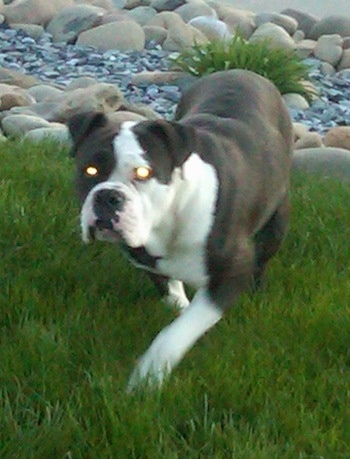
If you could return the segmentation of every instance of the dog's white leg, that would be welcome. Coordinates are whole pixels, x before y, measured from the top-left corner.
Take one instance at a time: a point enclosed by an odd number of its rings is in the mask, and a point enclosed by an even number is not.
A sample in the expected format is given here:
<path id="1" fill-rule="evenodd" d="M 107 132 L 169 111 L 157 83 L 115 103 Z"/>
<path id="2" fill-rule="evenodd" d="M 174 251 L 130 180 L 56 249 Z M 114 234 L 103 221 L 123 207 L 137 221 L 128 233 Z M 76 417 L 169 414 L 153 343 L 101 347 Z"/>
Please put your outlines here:
<path id="1" fill-rule="evenodd" d="M 185 291 L 183 282 L 176 280 L 170 279 L 167 286 L 168 288 L 168 294 L 164 298 L 165 303 L 172 307 L 174 307 L 183 311 L 190 303 L 188 299 Z"/>
<path id="2" fill-rule="evenodd" d="M 206 290 L 202 289 L 197 292 L 188 308 L 168 326 L 163 329 L 156 337 L 144 355 L 140 358 L 136 367 L 131 376 L 128 387 L 129 392 L 144 382 L 154 386 L 160 386 L 164 379 L 180 361 L 186 353 L 204 333 L 219 321 L 223 313 L 214 303 Z"/>

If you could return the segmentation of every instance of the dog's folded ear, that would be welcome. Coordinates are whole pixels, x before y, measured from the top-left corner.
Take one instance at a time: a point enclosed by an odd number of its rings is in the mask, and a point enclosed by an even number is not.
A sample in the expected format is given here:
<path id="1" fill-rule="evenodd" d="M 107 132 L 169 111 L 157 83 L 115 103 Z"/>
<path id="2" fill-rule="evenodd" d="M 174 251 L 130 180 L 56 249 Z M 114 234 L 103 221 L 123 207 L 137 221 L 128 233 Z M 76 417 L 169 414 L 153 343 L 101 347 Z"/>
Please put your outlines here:
<path id="1" fill-rule="evenodd" d="M 79 146 L 84 138 L 90 134 L 94 130 L 98 128 L 104 127 L 108 121 L 106 117 L 103 113 L 99 112 L 91 111 L 93 112 L 85 112 L 74 115 L 67 121 L 67 125 L 73 142 L 73 147 L 71 150 L 70 155 L 74 157 Z"/>
<path id="2" fill-rule="evenodd" d="M 162 147 L 163 156 L 166 151 L 170 157 L 173 168 L 181 166 L 193 151 L 195 132 L 193 128 L 175 121 L 159 120 L 154 120 L 150 121 L 145 121 L 137 124 L 133 130 L 138 135 L 139 139 L 147 144 L 145 149 L 150 156 L 154 151 L 155 155 L 157 150 L 153 147 L 157 144 Z"/>

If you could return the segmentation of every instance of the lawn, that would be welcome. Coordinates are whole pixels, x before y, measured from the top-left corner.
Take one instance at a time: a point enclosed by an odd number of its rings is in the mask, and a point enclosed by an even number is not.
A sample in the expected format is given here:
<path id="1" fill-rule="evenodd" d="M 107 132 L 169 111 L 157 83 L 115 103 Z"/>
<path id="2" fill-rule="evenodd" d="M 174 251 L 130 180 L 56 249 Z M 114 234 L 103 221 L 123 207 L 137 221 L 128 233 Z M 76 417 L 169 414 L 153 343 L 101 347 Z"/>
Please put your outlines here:
<path id="1" fill-rule="evenodd" d="M 9 142 L 0 145 L 0 241 L 1 253 L 0 276 L 0 459 L 205 459 L 322 459 L 350 459 L 350 185 L 306 176 L 293 177 L 292 192 L 293 211 L 290 232 L 281 251 L 271 264 L 266 288 L 255 295 L 245 295 L 220 323 L 191 350 L 160 392 L 125 394 L 126 383 L 135 360 L 146 348 L 156 333 L 174 317 L 174 312 L 163 306 L 148 279 L 125 261 L 114 246 L 102 243 L 85 246 L 80 242 L 78 209 L 72 184 L 73 164 L 66 152 L 52 144 L 36 145 Z"/>

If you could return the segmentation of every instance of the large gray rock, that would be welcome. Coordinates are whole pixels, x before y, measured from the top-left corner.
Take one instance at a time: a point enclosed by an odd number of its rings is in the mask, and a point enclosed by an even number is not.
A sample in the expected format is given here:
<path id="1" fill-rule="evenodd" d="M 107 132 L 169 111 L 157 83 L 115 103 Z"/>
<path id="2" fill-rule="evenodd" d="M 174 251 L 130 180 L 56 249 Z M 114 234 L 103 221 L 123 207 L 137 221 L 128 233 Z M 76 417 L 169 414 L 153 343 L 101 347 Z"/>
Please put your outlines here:
<path id="1" fill-rule="evenodd" d="M 79 34 L 84 31 L 99 25 L 106 11 L 104 9 L 90 5 L 81 4 L 66 8 L 60 11 L 50 22 L 47 27 L 47 31 L 53 36 L 53 41 L 58 42 L 70 42 L 75 41 Z"/>
<path id="2" fill-rule="evenodd" d="M 144 25 L 157 14 L 157 11 L 153 8 L 149 6 L 140 6 L 138 7 L 133 9 L 128 12 L 128 15 L 136 22 L 142 26 Z"/>
<path id="3" fill-rule="evenodd" d="M 3 6 L 1 12 L 4 16 L 9 24 L 15 23 L 32 24 L 36 24 L 46 26 L 60 10 L 66 7 L 74 5 L 74 0 L 15 0 L 8 5 Z"/>
<path id="4" fill-rule="evenodd" d="M 293 18 L 287 15 L 280 14 L 274 13 L 261 13 L 256 15 L 255 22 L 258 27 L 261 25 L 269 22 L 278 25 L 287 31 L 292 36 L 296 31 L 298 26 L 298 22 Z"/>
<path id="5" fill-rule="evenodd" d="M 71 146 L 72 142 L 68 127 L 62 124 L 56 123 L 50 123 L 52 124 L 46 127 L 36 128 L 29 131 L 23 136 L 23 140 L 28 140 L 39 143 L 45 140 L 50 140 L 66 145 Z"/>
<path id="6" fill-rule="evenodd" d="M 297 21 L 298 25 L 298 29 L 303 31 L 305 33 L 305 37 L 308 38 L 311 30 L 317 23 L 320 19 L 311 14 L 291 8 L 287 8 L 280 12 L 283 14 L 289 16 L 293 18 Z"/>
<path id="7" fill-rule="evenodd" d="M 155 26 L 164 28 L 167 32 L 167 36 L 163 43 L 163 49 L 176 52 L 180 52 L 185 48 L 192 46 L 195 43 L 200 44 L 209 42 L 206 37 L 201 31 L 190 25 L 185 23 L 179 15 L 173 12 L 160 12 L 147 23 L 147 26 Z"/>
<path id="8" fill-rule="evenodd" d="M 342 45 L 343 41 L 342 37 L 338 34 L 334 34 L 332 35 L 324 35 L 319 38 L 314 49 L 314 54 L 317 58 L 330 64 L 334 67 L 338 64 L 342 57 L 343 51 Z"/>
<path id="9" fill-rule="evenodd" d="M 310 34 L 311 39 L 317 40 L 323 35 L 328 35 L 337 34 L 343 37 L 350 36 L 350 16 L 338 15 L 334 15 L 325 18 L 321 20 L 311 29 Z"/>
<path id="10" fill-rule="evenodd" d="M 6 116 L 2 121 L 1 126 L 4 133 L 8 136 L 16 138 L 23 137 L 23 135 L 33 129 L 47 127 L 50 125 L 47 121 L 41 118 L 35 116 L 16 114 Z"/>
<path id="11" fill-rule="evenodd" d="M 31 105 L 35 103 L 35 99 L 29 94 L 27 90 L 17 86 L 5 84 L 0 84 L 0 110 L 5 111 L 17 106 L 27 106 Z"/>
<path id="12" fill-rule="evenodd" d="M 12 69 L 0 68 L 0 83 L 18 86 L 22 88 L 29 88 L 33 86 L 41 83 L 41 81 L 35 77 L 28 75 L 22 73 Z"/>
<path id="13" fill-rule="evenodd" d="M 123 94 L 116 85 L 105 83 L 97 83 L 97 84 L 84 88 L 80 88 L 68 91 L 64 94 L 63 98 L 52 110 L 48 119 L 59 122 L 64 123 L 72 116 L 80 112 L 97 111 L 108 113 L 116 111 L 122 104 L 124 100 Z"/>
<path id="14" fill-rule="evenodd" d="M 228 40 L 232 38 L 232 34 L 229 29 L 226 23 L 214 17 L 208 16 L 199 16 L 190 20 L 188 24 L 198 29 L 207 37 L 209 41 L 216 40 Z"/>
<path id="15" fill-rule="evenodd" d="M 296 45 L 294 41 L 287 31 L 281 27 L 275 24 L 271 23 L 267 23 L 260 25 L 252 35 L 249 40 L 251 42 L 255 42 L 263 40 L 268 40 L 268 44 L 269 48 L 273 49 L 277 48 L 281 48 L 289 50 L 293 50 L 296 49 Z"/>
<path id="16" fill-rule="evenodd" d="M 305 172 L 319 175 L 325 177 L 337 178 L 343 181 L 350 181 L 350 151 L 348 150 L 337 148 L 331 148 L 312 148 L 296 150 L 293 155 L 292 170 Z"/>
<path id="17" fill-rule="evenodd" d="M 126 51 L 143 51 L 145 44 L 145 34 L 141 26 L 132 20 L 127 21 L 122 21 L 115 23 L 111 23 L 99 26 L 81 33 L 78 38 L 77 45 L 83 45 L 93 46 L 102 51 L 106 51 L 111 49 L 115 49 L 123 52 Z"/>
<path id="18" fill-rule="evenodd" d="M 150 4 L 153 8 L 155 8 L 158 12 L 165 11 L 172 11 L 181 6 L 185 4 L 186 4 L 186 0 L 152 0 Z"/>
<path id="19" fill-rule="evenodd" d="M 178 7 L 175 11 L 186 23 L 192 19 L 199 16 L 204 16 L 217 17 L 215 10 L 210 7 L 204 2 L 197 1 L 192 3 L 188 3 L 182 6 Z"/>
<path id="20" fill-rule="evenodd" d="M 11 24 L 11 29 L 23 31 L 27 35 L 35 40 L 36 40 L 41 37 L 41 36 L 44 32 L 44 27 L 40 25 L 34 24 L 16 24 L 15 23 Z"/>
<path id="21" fill-rule="evenodd" d="M 62 90 L 51 86 L 52 85 L 44 84 L 40 84 L 42 85 L 37 85 L 32 87 L 27 90 L 27 93 L 32 96 L 35 100 L 37 102 L 42 102 L 46 100 L 54 99 L 59 96 L 62 95 Z"/>

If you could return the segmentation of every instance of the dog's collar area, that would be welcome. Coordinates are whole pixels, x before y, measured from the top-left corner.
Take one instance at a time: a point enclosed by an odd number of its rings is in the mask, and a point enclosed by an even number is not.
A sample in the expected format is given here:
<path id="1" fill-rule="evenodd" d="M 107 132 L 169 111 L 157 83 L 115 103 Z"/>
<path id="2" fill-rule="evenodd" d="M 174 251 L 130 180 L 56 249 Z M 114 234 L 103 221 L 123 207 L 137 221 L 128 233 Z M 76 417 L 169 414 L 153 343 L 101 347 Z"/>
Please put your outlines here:
<path id="1" fill-rule="evenodd" d="M 156 262 L 163 257 L 157 256 L 151 256 L 144 246 L 140 246 L 135 248 L 130 247 L 126 244 L 122 242 L 122 248 L 129 258 L 130 258 L 139 265 L 150 268 L 156 268 Z"/>

